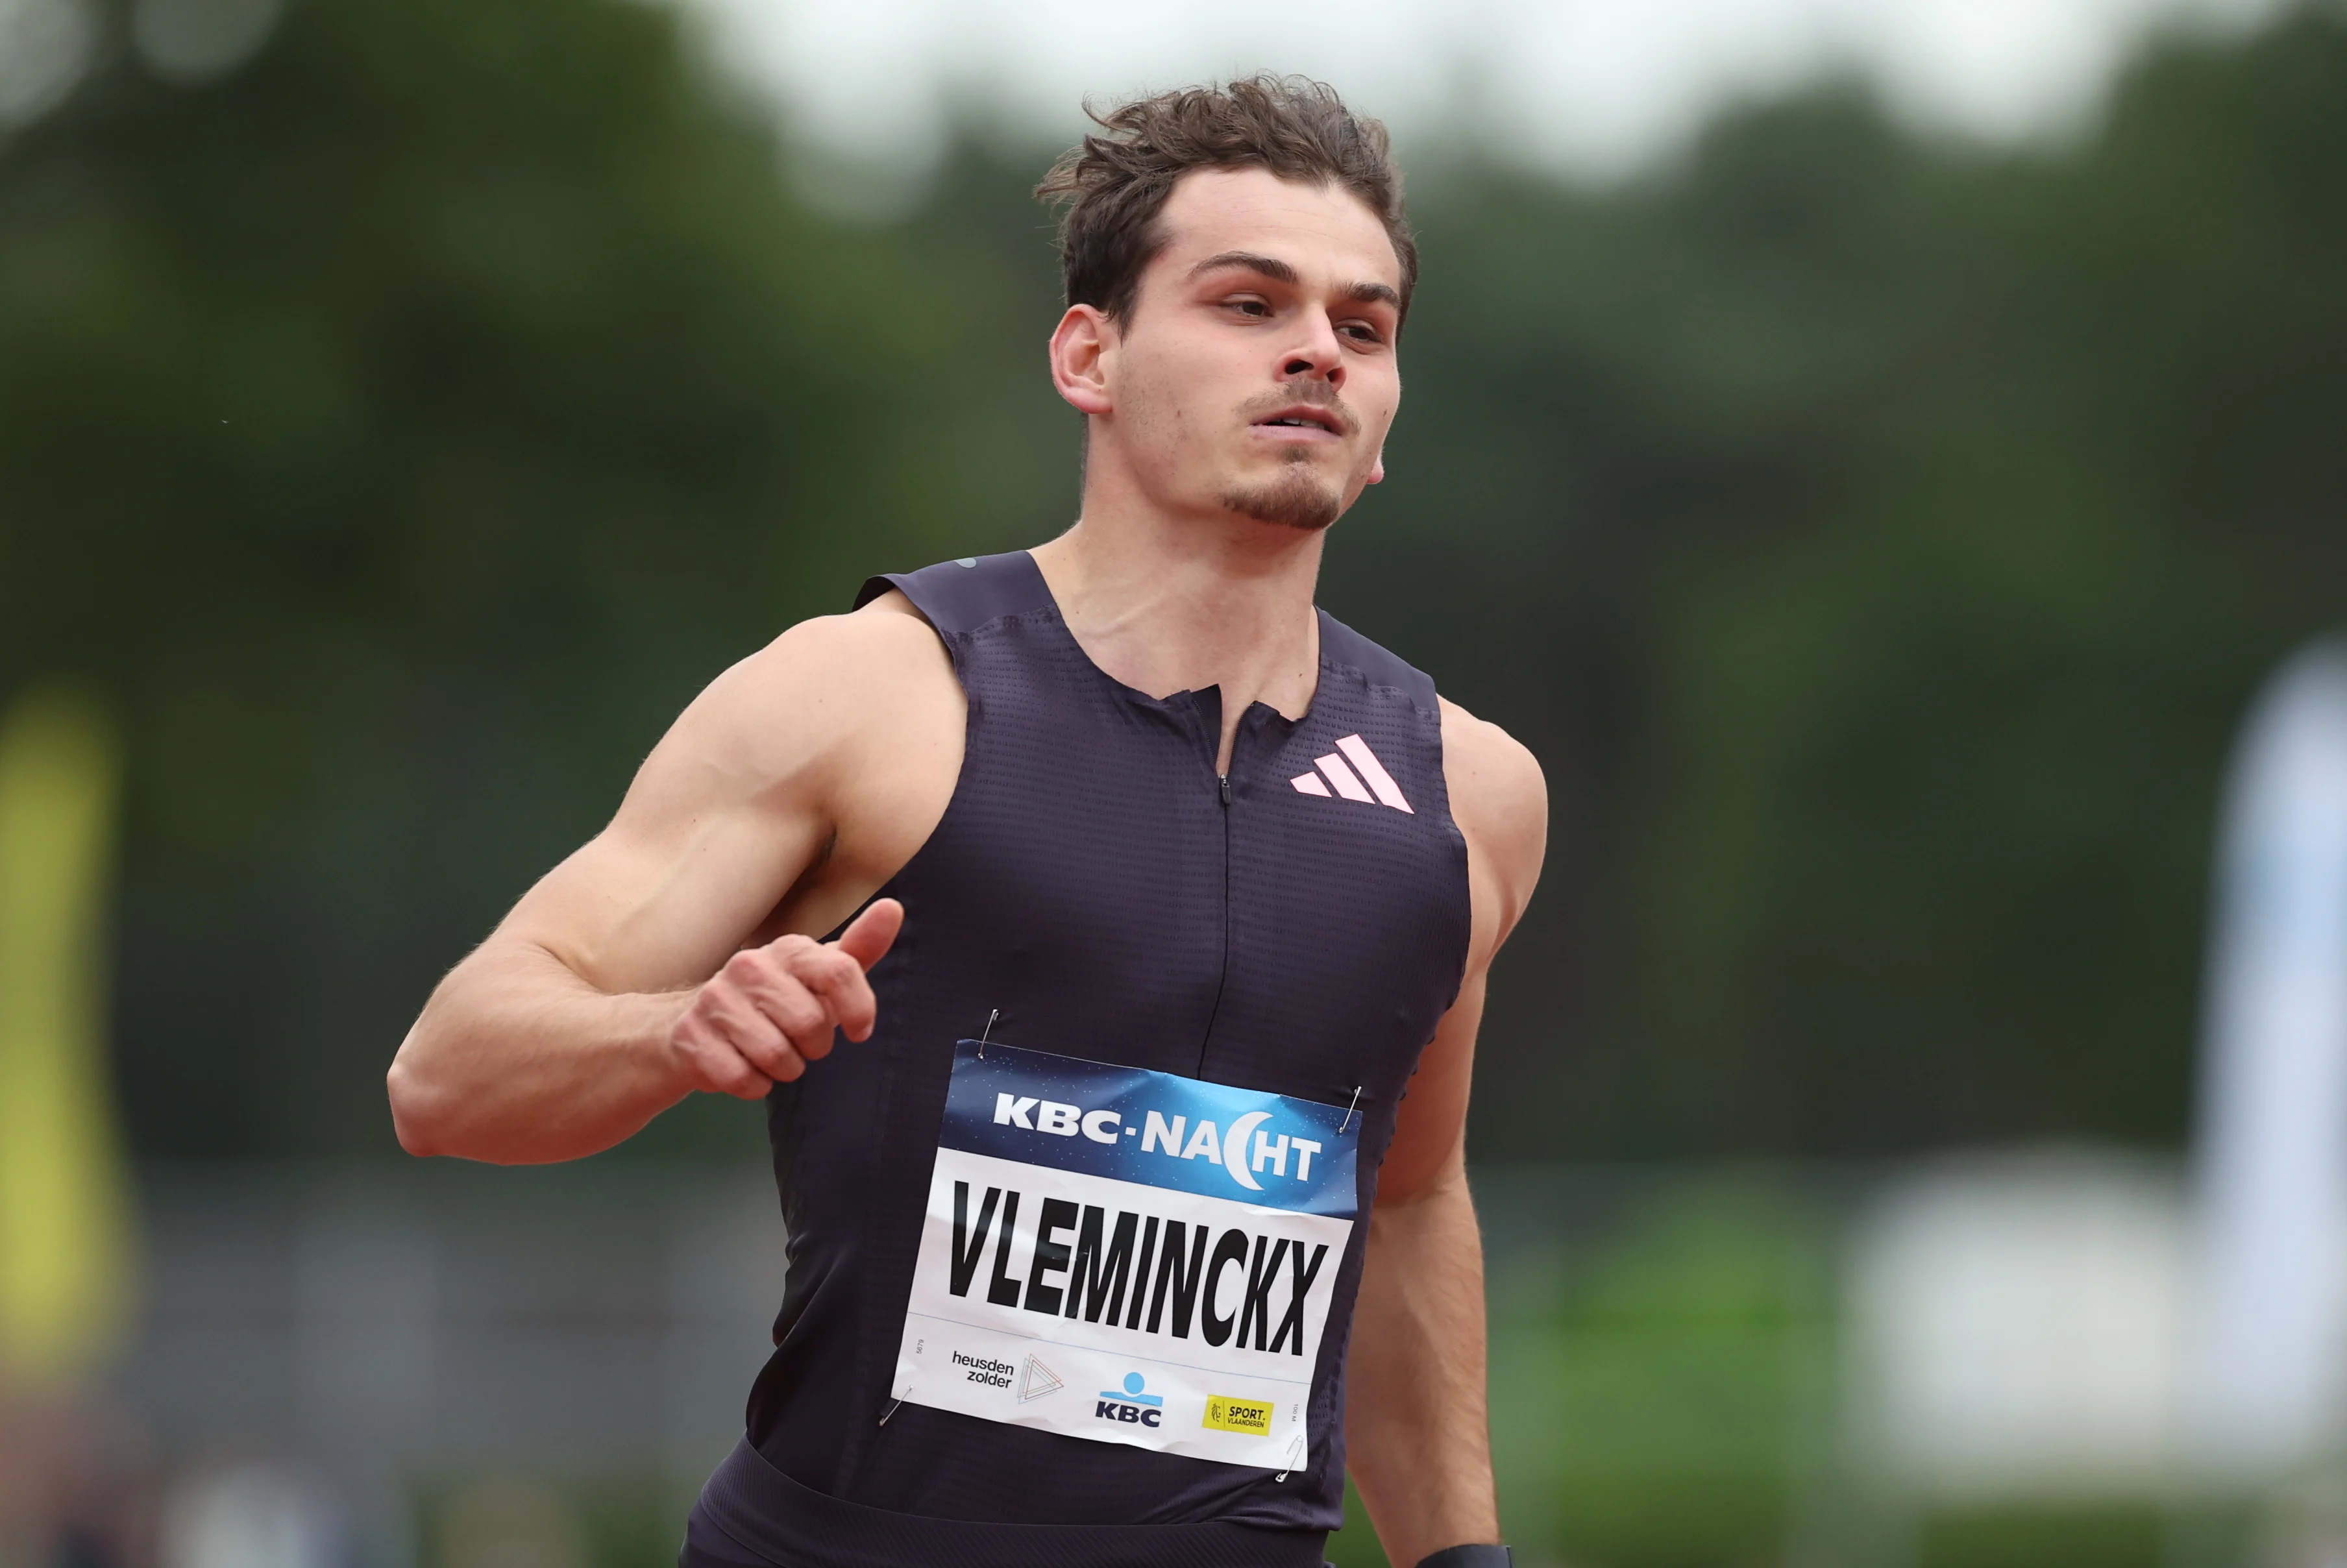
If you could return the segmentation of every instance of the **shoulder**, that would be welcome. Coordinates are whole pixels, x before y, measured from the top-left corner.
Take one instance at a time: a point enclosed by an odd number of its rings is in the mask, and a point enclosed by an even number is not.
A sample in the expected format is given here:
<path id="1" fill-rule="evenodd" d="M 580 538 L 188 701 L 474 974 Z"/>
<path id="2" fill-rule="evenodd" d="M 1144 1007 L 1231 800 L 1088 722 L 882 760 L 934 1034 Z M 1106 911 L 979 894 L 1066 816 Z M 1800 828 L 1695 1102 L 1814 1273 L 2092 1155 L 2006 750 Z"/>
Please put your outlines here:
<path id="1" fill-rule="evenodd" d="M 940 639 L 900 590 L 891 589 L 849 613 L 816 617 L 796 624 L 720 678 L 751 691 L 829 689 L 884 689 L 896 683 L 951 670 Z"/>
<path id="2" fill-rule="evenodd" d="M 1544 857 L 1548 807 L 1544 776 L 1533 753 L 1499 726 L 1479 719 L 1446 697 L 1440 702 L 1445 780 L 1452 816 L 1469 844 L 1471 861 L 1485 873 L 1497 897 L 1503 929 L 1512 927 L 1530 899 Z"/>
<path id="3" fill-rule="evenodd" d="M 898 593 L 892 592 L 852 613 L 818 617 L 797 624 L 716 677 L 688 707 L 654 753 L 651 763 L 696 773 L 724 793 L 755 792 L 788 780 L 808 780 L 887 731 L 944 718 L 959 709 L 960 691 L 939 638 Z"/>

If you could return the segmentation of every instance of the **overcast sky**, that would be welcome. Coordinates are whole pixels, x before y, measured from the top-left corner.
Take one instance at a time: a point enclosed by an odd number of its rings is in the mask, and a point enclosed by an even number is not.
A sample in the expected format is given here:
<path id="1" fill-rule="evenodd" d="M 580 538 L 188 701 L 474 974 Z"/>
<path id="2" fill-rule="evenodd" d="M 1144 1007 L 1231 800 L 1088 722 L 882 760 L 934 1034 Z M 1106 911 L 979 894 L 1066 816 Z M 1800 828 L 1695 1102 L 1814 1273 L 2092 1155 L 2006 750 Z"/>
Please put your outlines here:
<path id="1" fill-rule="evenodd" d="M 2059 133 L 2089 117 L 2116 63 L 2153 26 L 2238 28 L 2274 13 L 2279 0 L 1354 0 L 1339 5 L 1266 5 L 1260 0 L 1195 0 L 1179 5 L 1098 0 L 685 0 L 711 16 L 714 46 L 727 67 L 768 93 L 800 136 L 910 169 L 930 155 L 956 101 L 977 103 L 1016 126 L 1072 140 L 1084 94 L 1116 96 L 1264 67 L 1307 72 L 1335 83 L 1356 105 L 1389 120 L 1402 142 L 1463 123 L 1517 143 L 1532 161 L 1589 178 L 1610 179 L 1665 159 L 1716 107 L 1743 97 L 1770 94 L 1838 67 L 1866 71 L 1911 119 L 1993 139 Z"/>

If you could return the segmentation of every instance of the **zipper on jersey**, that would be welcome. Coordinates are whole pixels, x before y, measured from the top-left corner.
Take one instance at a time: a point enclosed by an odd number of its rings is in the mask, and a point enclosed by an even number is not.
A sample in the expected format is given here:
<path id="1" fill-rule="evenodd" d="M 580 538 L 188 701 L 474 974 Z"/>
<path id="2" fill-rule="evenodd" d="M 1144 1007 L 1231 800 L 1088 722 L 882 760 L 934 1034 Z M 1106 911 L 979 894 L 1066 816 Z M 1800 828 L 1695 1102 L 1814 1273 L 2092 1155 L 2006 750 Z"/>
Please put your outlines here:
<path id="1" fill-rule="evenodd" d="M 1230 959 L 1232 913 L 1231 908 L 1231 809 L 1234 803 L 1229 773 L 1217 774 L 1223 848 L 1221 958 L 1216 994 L 1201 1043 L 1197 1076 L 1204 1078 L 1207 1051 L 1219 1014 L 1220 1004 L 1226 989 Z M 1235 766 L 1235 742 L 1232 764 Z"/>

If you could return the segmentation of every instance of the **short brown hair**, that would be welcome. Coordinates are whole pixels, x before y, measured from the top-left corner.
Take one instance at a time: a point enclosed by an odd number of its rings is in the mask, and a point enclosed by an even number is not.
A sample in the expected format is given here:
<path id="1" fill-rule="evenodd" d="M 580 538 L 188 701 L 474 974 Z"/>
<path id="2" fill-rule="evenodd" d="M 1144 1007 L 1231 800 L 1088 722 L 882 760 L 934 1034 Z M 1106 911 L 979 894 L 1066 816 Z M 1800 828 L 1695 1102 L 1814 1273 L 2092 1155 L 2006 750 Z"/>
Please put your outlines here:
<path id="1" fill-rule="evenodd" d="M 1035 190 L 1043 200 L 1064 202 L 1059 231 L 1066 304 L 1092 304 L 1113 321 L 1125 318 L 1133 308 L 1142 274 L 1163 246 L 1157 218 L 1179 177 L 1198 169 L 1256 166 L 1285 179 L 1339 187 L 1361 200 L 1382 222 L 1400 263 L 1400 309 L 1405 317 L 1417 276 L 1418 251 L 1402 206 L 1402 178 L 1383 124 L 1348 110 L 1330 86 L 1303 77 L 1260 74 L 1218 87 L 1187 87 L 1126 103 L 1104 114 L 1087 106 L 1087 112 L 1106 134 L 1088 136 L 1056 162 Z"/>

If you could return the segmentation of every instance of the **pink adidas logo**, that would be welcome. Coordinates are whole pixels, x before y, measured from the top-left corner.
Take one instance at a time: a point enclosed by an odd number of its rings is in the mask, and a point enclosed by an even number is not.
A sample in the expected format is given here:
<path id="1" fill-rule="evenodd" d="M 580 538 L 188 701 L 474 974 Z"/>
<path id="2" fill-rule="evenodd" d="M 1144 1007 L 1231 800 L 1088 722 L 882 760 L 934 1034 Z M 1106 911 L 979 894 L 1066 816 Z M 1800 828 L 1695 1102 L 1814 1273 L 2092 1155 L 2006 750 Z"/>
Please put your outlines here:
<path id="1" fill-rule="evenodd" d="M 1327 798 L 1334 795 L 1363 804 L 1378 804 L 1409 814 L 1415 814 L 1395 782 L 1358 733 L 1337 740 L 1336 752 L 1315 759 L 1317 773 L 1308 772 L 1296 776 L 1289 782 L 1298 793 Z"/>

